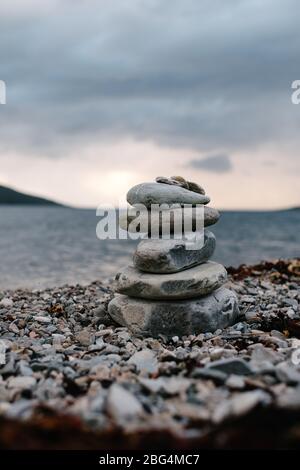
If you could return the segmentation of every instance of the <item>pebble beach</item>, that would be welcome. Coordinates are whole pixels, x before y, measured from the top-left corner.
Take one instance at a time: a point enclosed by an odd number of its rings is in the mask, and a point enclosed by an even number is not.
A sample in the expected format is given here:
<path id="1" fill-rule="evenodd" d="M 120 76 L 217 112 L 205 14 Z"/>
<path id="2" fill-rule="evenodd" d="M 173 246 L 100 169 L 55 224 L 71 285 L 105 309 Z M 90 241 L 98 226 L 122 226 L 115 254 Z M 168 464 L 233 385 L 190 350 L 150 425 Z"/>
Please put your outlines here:
<path id="1" fill-rule="evenodd" d="M 276 445 L 295 448 L 300 442 L 300 351 L 300 291 L 299 287 L 300 259 L 290 259 L 228 269 L 229 277 L 226 286 L 237 294 L 240 308 L 240 317 L 235 325 L 212 332 L 186 336 L 167 338 L 162 335 L 156 338 L 134 335 L 127 328 L 116 325 L 108 313 L 107 307 L 114 294 L 114 283 L 97 281 L 87 286 L 65 286 L 42 290 L 2 290 L 0 294 L 0 448 L 90 449 L 95 448 L 145 448 L 150 438 L 161 447 L 190 448 L 268 447 Z"/>

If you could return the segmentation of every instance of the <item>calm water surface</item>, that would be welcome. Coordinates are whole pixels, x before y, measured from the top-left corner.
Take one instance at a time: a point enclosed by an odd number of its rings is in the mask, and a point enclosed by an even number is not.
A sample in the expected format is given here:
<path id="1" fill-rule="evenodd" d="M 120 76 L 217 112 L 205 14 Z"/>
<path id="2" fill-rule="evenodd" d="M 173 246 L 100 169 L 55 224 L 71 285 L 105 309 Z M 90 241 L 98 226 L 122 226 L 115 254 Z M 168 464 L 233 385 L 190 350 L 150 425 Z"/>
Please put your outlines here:
<path id="1" fill-rule="evenodd" d="M 40 288 L 57 285 L 80 283 L 85 284 L 98 279 L 106 279 L 112 276 L 130 261 L 136 242 L 128 240 L 98 240 L 96 236 L 96 225 L 99 220 L 94 210 L 81 210 L 73 208 L 0 206 L 0 289 L 21 287 Z M 299 240 L 300 236 L 300 211 L 283 211 L 279 212 L 223 212 L 218 224 L 211 228 L 217 238 L 217 247 L 214 258 L 227 266 L 237 266 L 242 263 L 253 263 L 262 260 L 300 256 Z"/>

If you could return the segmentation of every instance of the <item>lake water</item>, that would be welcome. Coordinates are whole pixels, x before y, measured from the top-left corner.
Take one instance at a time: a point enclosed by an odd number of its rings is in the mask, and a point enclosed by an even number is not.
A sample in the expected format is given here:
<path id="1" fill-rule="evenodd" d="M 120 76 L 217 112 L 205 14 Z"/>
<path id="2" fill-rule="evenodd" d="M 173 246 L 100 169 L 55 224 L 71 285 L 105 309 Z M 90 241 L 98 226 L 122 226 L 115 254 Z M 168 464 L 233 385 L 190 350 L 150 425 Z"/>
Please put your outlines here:
<path id="1" fill-rule="evenodd" d="M 94 210 L 82 210 L 69 208 L 0 206 L 0 289 L 21 287 L 40 288 L 58 285 L 80 283 L 85 284 L 98 279 L 106 279 L 112 276 L 130 261 L 136 242 L 128 240 L 98 240 L 96 236 L 96 225 L 99 220 Z M 300 211 L 282 211 L 278 212 L 223 212 L 217 225 L 211 227 L 217 238 L 217 247 L 214 258 L 227 266 L 237 266 L 242 263 L 254 263 L 262 260 L 300 256 Z"/>

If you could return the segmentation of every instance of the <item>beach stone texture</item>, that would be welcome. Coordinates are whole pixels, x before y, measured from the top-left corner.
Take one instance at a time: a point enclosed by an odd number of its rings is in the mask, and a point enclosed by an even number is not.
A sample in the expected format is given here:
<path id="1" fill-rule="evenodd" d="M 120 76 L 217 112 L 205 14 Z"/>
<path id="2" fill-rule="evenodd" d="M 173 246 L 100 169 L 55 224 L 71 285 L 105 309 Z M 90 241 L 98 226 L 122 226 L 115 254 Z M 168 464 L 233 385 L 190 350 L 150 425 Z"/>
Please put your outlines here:
<path id="1" fill-rule="evenodd" d="M 148 208 L 150 208 L 152 204 L 178 204 L 182 205 L 187 204 L 206 204 L 210 202 L 210 198 L 206 195 L 194 192 L 177 185 L 170 185 L 162 183 L 145 183 L 139 184 L 130 189 L 127 195 L 127 200 L 130 205 L 142 204 Z"/>
<path id="2" fill-rule="evenodd" d="M 134 254 L 133 258 L 134 266 L 141 271 L 151 273 L 165 274 L 179 272 L 205 262 L 211 258 L 214 252 L 216 244 L 216 238 L 212 232 L 206 230 L 204 233 L 203 247 L 195 249 L 189 249 L 191 245 L 190 241 L 172 239 L 168 240 L 160 239 L 153 239 L 142 240 L 139 244 Z"/>
<path id="3" fill-rule="evenodd" d="M 199 215 L 194 211 L 187 211 L 183 218 L 183 209 L 179 208 L 171 209 L 173 210 L 154 211 L 155 217 L 151 217 L 151 213 L 149 210 L 147 213 L 143 212 L 138 215 L 135 210 L 130 209 L 121 213 L 119 217 L 119 224 L 122 229 L 132 233 L 146 233 L 150 235 L 153 234 L 162 234 L 163 220 L 170 220 L 170 233 L 174 234 L 174 221 L 179 220 L 182 216 L 182 231 L 186 230 L 191 227 L 194 232 L 196 229 L 196 223 L 197 223 L 206 227 L 215 224 L 219 219 L 220 215 L 217 209 L 203 205 L 203 224 L 199 219 Z M 137 224 L 140 228 L 137 232 L 136 226 Z M 136 219 L 136 224 L 131 223 Z M 175 232 L 176 230 L 176 224 L 175 226 Z"/>
<path id="4" fill-rule="evenodd" d="M 170 301 L 153 301 L 131 298 L 125 295 L 117 294 L 108 306 L 108 312 L 112 319 L 122 326 L 127 327 L 135 334 L 157 337 L 161 335 L 171 338 L 175 336 L 193 335 L 203 332 L 211 332 L 228 327 L 236 322 L 239 316 L 239 311 L 237 297 L 235 293 L 223 287 L 206 296 L 192 300 Z"/>
<path id="5" fill-rule="evenodd" d="M 161 183 L 173 185 L 177 185 L 194 192 L 199 193 L 204 195 L 205 191 L 203 187 L 196 183 L 188 181 L 183 178 L 179 176 L 173 176 L 169 178 L 167 177 L 160 176 L 155 179 L 156 182 Z"/>
<path id="6" fill-rule="evenodd" d="M 185 188 L 185 189 L 189 189 L 189 187 L 188 183 L 184 178 L 178 177 L 170 177 L 172 178 L 167 177 L 159 176 L 161 177 L 156 177 L 155 180 L 157 183 L 161 183 L 179 186 Z"/>
<path id="7" fill-rule="evenodd" d="M 116 277 L 117 284 L 116 291 L 129 296 L 147 299 L 163 299 L 167 300 L 186 299 L 205 295 L 221 287 L 227 281 L 227 274 L 226 270 L 221 264 L 210 261 L 178 273 L 160 274 L 145 273 L 138 270 L 134 266 L 129 266 L 119 273 Z"/>

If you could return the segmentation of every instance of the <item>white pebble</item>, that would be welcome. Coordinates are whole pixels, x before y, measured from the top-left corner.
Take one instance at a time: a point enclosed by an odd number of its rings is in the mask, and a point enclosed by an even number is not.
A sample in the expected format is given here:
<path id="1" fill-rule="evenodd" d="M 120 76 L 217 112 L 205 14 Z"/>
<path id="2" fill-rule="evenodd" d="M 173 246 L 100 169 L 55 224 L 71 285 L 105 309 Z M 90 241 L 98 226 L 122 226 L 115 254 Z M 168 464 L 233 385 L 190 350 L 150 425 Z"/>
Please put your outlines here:
<path id="1" fill-rule="evenodd" d="M 49 317 L 41 316 L 37 316 L 33 318 L 36 320 L 34 321 L 38 321 L 40 323 L 47 323 L 47 324 L 51 323 L 51 318 Z"/>
<path id="2" fill-rule="evenodd" d="M 0 306 L 5 308 L 9 308 L 13 307 L 13 300 L 9 298 L 3 298 L 0 302 Z"/>

